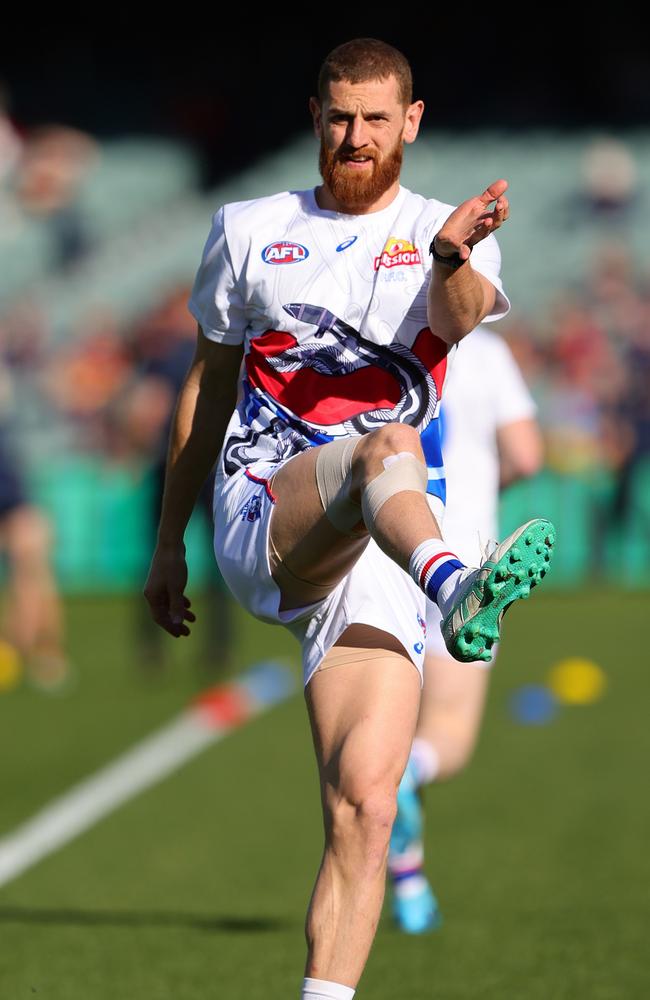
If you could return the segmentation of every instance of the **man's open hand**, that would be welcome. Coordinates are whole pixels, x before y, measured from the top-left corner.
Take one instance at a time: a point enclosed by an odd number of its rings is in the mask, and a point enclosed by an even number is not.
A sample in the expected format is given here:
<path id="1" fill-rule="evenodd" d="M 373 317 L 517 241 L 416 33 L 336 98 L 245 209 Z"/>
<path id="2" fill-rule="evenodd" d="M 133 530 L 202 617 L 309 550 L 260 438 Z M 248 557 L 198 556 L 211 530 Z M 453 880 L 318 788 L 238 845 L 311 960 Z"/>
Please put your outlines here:
<path id="1" fill-rule="evenodd" d="M 509 203 L 504 193 L 508 187 L 506 179 L 499 179 L 488 186 L 482 194 L 469 199 L 458 206 L 445 222 L 440 230 L 435 236 L 435 249 L 443 256 L 451 256 L 457 252 L 464 261 L 470 256 L 471 248 L 501 226 L 509 215 Z M 496 202 L 493 210 L 488 210 L 491 202 Z"/>
<path id="2" fill-rule="evenodd" d="M 191 602 L 184 594 L 188 575 L 185 557 L 185 548 L 182 542 L 179 546 L 169 547 L 157 547 L 153 557 L 149 573 L 143 593 L 148 603 L 153 620 L 174 637 L 191 634 L 185 621 L 193 622 L 197 619 L 190 609 Z"/>

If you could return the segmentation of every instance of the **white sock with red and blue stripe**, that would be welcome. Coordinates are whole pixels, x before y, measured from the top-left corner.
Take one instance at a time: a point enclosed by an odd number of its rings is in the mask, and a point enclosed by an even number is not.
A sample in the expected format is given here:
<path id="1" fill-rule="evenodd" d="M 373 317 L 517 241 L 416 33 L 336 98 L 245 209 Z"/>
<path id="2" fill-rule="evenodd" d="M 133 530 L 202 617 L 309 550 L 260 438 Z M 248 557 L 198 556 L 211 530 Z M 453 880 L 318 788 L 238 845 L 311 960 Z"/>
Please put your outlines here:
<path id="1" fill-rule="evenodd" d="M 449 548 L 443 540 L 432 538 L 420 544 L 411 555 L 409 562 L 409 573 L 431 601 L 437 604 L 444 617 L 447 613 L 459 584 L 467 575 L 467 568 Z"/>

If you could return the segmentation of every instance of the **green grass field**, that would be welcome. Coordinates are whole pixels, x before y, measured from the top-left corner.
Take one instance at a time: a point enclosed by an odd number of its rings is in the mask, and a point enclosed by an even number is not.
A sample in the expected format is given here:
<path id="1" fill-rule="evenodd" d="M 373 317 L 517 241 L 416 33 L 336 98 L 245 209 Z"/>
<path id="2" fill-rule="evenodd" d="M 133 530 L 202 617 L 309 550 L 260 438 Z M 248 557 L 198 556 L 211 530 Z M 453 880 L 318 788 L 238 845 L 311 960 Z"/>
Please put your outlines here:
<path id="1" fill-rule="evenodd" d="M 640 638 L 649 609 L 648 594 L 558 593 L 537 595 L 507 618 L 501 657 L 495 669 L 484 731 L 474 761 L 464 776 L 428 790 L 427 865 L 444 912 L 444 928 L 428 936 L 407 939 L 393 930 L 386 913 L 357 996 L 377 1000 L 642 1000 L 650 995 L 647 934 L 650 923 L 650 801 L 644 776 L 650 748 L 648 658 Z M 298 996 L 304 958 L 302 922 L 322 847 L 315 766 L 302 698 L 297 696 L 246 726 L 0 890 L 0 999 L 88 1000 L 286 1000 Z M 67 693 L 48 697 L 25 684 L 0 694 L 0 835 L 180 711 L 205 682 L 195 661 L 202 642 L 199 623 L 191 640 L 169 641 L 173 660 L 159 677 L 144 676 L 133 659 L 131 601 L 110 598 L 68 600 L 70 643 L 77 681 Z M 519 684 L 542 682 L 549 665 L 569 654 L 591 657 L 605 669 L 610 683 L 603 699 L 592 705 L 564 709 L 551 725 L 518 725 L 508 714 L 508 698 Z M 297 664 L 297 648 L 284 630 L 266 628 L 241 614 L 236 670 L 271 656 Z"/>

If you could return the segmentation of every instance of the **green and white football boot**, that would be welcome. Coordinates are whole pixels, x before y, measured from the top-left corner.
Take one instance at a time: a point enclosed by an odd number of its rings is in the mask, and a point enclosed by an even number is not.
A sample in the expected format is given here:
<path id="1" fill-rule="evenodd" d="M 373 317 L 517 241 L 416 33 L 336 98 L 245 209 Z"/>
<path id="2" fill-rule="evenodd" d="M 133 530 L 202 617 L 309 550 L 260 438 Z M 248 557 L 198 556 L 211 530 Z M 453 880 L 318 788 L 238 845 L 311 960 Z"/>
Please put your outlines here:
<path id="1" fill-rule="evenodd" d="M 478 569 L 467 577 L 460 586 L 451 608 L 442 621 L 440 627 L 448 651 L 455 659 L 466 662 L 491 659 L 492 646 L 499 641 L 501 619 L 515 600 L 528 598 L 532 588 L 541 582 L 549 567 L 555 541 L 555 529 L 550 521 L 539 517 L 524 524 L 499 544 L 493 543 Z"/>

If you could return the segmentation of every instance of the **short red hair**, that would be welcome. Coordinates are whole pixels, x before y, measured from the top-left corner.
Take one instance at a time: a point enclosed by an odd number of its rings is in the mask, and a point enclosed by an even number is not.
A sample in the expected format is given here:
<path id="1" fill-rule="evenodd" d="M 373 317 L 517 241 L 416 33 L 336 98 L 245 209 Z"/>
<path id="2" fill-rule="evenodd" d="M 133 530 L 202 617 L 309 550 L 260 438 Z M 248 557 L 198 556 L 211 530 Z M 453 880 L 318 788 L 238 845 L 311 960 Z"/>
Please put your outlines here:
<path id="1" fill-rule="evenodd" d="M 318 88 L 319 102 L 323 103 L 330 81 L 338 82 L 344 80 L 354 84 L 370 80 L 384 80 L 393 75 L 397 80 L 399 100 L 406 109 L 412 102 L 413 83 L 411 70 L 408 60 L 400 51 L 383 41 L 371 38 L 358 38 L 342 44 L 331 51 L 322 64 L 318 79 Z"/>

